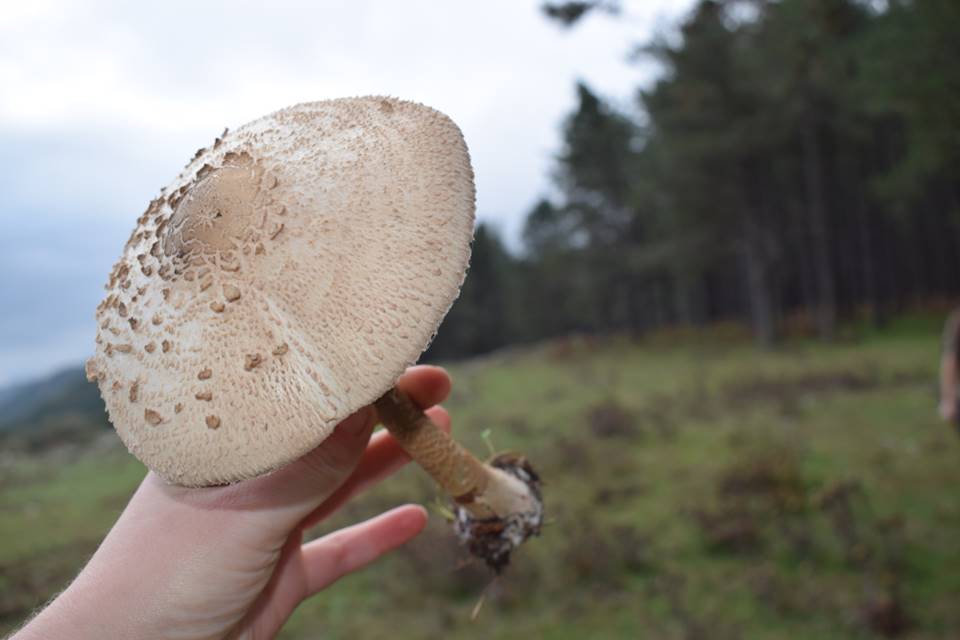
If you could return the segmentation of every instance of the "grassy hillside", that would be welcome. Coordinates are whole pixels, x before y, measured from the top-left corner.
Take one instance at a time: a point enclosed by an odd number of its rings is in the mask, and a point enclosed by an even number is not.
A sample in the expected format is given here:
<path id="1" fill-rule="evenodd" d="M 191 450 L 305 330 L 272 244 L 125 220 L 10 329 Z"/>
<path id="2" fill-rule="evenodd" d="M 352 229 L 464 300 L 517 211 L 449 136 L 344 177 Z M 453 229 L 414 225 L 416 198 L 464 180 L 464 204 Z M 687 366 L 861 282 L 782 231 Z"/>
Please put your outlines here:
<path id="1" fill-rule="evenodd" d="M 478 452 L 486 451 L 485 429 L 496 448 L 525 450 L 545 477 L 550 526 L 517 557 L 506 575 L 495 581 L 461 556 L 437 511 L 427 532 L 409 547 L 303 605 L 283 634 L 283 638 L 424 637 L 467 638 L 838 638 L 892 636 L 932 639 L 959 635 L 960 535 L 960 439 L 935 418 L 936 325 L 932 322 L 883 336 L 827 346 L 799 341 L 772 353 L 760 353 L 733 336 L 674 334 L 642 342 L 571 340 L 454 366 L 455 394 L 448 404 L 461 437 Z M 41 458 L 0 460 L 0 628 L 12 626 L 67 581 L 115 518 L 144 470 L 115 445 L 46 453 Z M 409 467 L 388 484 L 363 496 L 317 534 L 412 498 L 431 503 L 436 495 L 420 471 Z M 482 593 L 485 601 L 475 622 L 470 615 Z"/>
<path id="2" fill-rule="evenodd" d="M 96 385 L 87 382 L 82 366 L 62 370 L 46 378 L 18 384 L 0 390 L 0 447 L 23 449 L 35 453 L 40 450 L 66 442 L 78 444 L 88 442 L 110 427 Z"/>

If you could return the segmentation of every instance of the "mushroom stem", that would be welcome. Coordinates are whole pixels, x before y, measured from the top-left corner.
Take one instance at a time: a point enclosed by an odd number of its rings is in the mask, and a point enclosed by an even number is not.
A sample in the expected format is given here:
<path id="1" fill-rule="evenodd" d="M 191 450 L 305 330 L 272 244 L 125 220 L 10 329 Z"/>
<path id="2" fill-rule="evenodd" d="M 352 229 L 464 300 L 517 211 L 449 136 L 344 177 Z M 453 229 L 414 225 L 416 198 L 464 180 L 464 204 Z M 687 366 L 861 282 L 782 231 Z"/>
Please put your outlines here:
<path id="1" fill-rule="evenodd" d="M 425 415 L 406 394 L 394 387 L 375 403 L 380 419 L 406 452 L 421 466 L 455 502 L 457 532 L 474 554 L 483 558 L 497 572 L 508 562 L 510 552 L 530 536 L 538 534 L 543 518 L 543 507 L 539 489 L 539 479 L 524 458 L 508 454 L 498 456 L 487 464 L 482 463 Z M 491 550 L 491 534 L 495 542 Z"/>

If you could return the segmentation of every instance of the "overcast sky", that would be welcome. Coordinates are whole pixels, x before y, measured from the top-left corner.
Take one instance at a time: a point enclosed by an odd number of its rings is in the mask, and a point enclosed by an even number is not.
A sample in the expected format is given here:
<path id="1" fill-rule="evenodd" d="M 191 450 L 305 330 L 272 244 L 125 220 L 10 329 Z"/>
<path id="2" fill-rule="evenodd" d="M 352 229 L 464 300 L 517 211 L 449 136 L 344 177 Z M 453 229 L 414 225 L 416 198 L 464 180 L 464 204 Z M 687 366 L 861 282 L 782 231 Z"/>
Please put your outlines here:
<path id="1" fill-rule="evenodd" d="M 107 274 L 140 212 L 195 152 L 227 126 L 232 128 L 291 103 L 352 95 L 385 94 L 418 101 L 445 111 L 462 127 L 476 168 L 478 217 L 497 224 L 509 242 L 515 242 L 524 215 L 538 196 L 548 192 L 551 161 L 559 149 L 559 126 L 574 104 L 574 82 L 581 78 L 605 96 L 627 106 L 634 88 L 653 79 L 656 67 L 626 62 L 632 44 L 672 25 L 692 4 L 691 0 L 627 1 L 625 14 L 614 21 L 598 14 L 569 32 L 542 18 L 537 0 L 278 2 L 132 2 L 32 0 L 2 6 L 0 25 L 0 386 L 82 361 L 93 349 L 94 313 Z"/>

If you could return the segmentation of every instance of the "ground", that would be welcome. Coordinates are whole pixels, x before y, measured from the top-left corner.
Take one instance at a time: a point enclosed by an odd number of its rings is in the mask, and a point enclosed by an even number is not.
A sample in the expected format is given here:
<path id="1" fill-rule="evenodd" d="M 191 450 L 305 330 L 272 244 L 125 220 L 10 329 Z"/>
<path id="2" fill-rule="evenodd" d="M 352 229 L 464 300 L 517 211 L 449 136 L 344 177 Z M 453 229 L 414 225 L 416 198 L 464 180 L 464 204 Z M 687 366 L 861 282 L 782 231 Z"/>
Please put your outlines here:
<path id="1" fill-rule="evenodd" d="M 451 366 L 456 389 L 449 403 L 458 435 L 475 451 L 510 449 L 526 452 L 544 478 L 549 526 L 519 554 L 498 580 L 463 557 L 443 519 L 444 509 L 423 473 L 412 467 L 356 501 L 316 534 L 409 500 L 422 500 L 433 512 L 428 530 L 410 546 L 302 605 L 281 638 L 430 637 L 461 638 L 820 638 L 882 637 L 937 638 L 960 636 L 960 544 L 960 437 L 936 418 L 937 325 L 934 319 L 901 322 L 883 333 L 855 332 L 831 345 L 796 339 L 773 351 L 757 351 L 736 328 L 660 334 L 644 339 L 568 339 Z M 32 608 L 64 586 L 111 524 L 145 471 L 107 435 L 96 444 L 44 453 L 27 459 L 9 454 L 0 465 L 0 632 L 17 624 Z"/>

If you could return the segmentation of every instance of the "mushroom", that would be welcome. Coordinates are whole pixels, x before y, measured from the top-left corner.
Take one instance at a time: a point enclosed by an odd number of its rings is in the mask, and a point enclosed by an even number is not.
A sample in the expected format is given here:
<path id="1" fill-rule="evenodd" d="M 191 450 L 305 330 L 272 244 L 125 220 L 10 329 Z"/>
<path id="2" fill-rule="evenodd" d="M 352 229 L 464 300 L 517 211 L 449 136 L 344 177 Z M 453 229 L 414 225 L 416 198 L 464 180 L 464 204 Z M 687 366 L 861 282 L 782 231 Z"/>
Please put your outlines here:
<path id="1" fill-rule="evenodd" d="M 266 473 L 300 457 L 321 443 L 340 421 L 366 405 L 375 404 L 381 420 L 407 452 L 454 498 L 455 531 L 470 550 L 499 572 L 520 543 L 539 532 L 543 518 L 539 479 L 524 457 L 509 453 L 482 464 L 438 427 L 393 385 L 399 376 L 426 348 L 458 293 L 468 264 L 474 217 L 473 171 L 461 132 L 447 116 L 422 105 L 390 98 L 363 97 L 302 104 L 270 114 L 222 136 L 212 147 L 200 151 L 142 215 L 107 283 L 107 301 L 97 308 L 97 326 L 119 327 L 123 344 L 178 344 L 177 359 L 144 348 L 138 357 L 113 357 L 105 334 L 87 370 L 96 372 L 111 421 L 123 442 L 144 464 L 172 483 L 193 487 L 230 483 Z M 107 394 L 107 380 L 137 380 L 137 403 L 123 394 Z M 117 318 L 155 315 L 163 321 L 133 324 Z"/>

